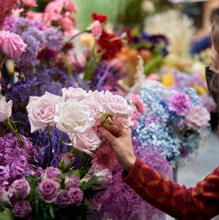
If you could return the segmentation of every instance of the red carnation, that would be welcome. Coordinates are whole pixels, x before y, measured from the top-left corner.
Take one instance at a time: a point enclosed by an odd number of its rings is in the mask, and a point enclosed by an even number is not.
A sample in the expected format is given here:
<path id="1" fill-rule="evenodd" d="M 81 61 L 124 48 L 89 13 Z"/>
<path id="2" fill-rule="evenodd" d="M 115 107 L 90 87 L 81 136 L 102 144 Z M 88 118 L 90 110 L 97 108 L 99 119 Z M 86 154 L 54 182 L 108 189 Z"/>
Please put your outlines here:
<path id="1" fill-rule="evenodd" d="M 99 46 L 101 51 L 103 54 L 103 58 L 109 60 L 115 58 L 116 54 L 121 50 L 122 46 L 122 41 L 119 37 L 114 34 L 111 34 L 107 32 L 104 30 L 100 38 L 97 42 Z"/>
<path id="2" fill-rule="evenodd" d="M 96 20 L 100 22 L 101 23 L 106 23 L 108 21 L 108 17 L 105 15 L 97 13 L 92 13 L 92 19 L 96 21 Z"/>

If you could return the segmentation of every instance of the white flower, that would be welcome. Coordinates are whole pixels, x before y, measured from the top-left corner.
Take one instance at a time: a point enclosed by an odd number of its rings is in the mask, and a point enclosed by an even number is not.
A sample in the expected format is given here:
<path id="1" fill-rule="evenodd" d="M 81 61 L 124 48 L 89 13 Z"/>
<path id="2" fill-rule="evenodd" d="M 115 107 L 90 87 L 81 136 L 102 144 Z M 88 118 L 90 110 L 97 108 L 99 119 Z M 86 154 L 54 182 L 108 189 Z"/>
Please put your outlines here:
<path id="1" fill-rule="evenodd" d="M 67 101 L 58 105 L 56 111 L 57 109 L 54 119 L 56 123 L 56 127 L 60 130 L 64 132 L 69 134 L 76 133 L 83 133 L 85 132 L 94 126 L 95 122 L 91 115 L 90 107 L 79 102 L 73 99 L 68 99 Z"/>
<path id="2" fill-rule="evenodd" d="M 67 89 L 65 88 L 62 89 L 63 97 L 65 100 L 70 99 L 72 98 L 77 100 L 80 101 L 87 97 L 87 95 L 86 91 L 80 88 L 75 88 L 71 87 Z"/>
<path id="3" fill-rule="evenodd" d="M 1 97 L 0 100 L 0 120 L 1 122 L 4 121 L 10 117 L 11 117 L 12 111 L 12 104 L 13 104 L 11 100 L 8 102 L 7 103 L 5 97 Z"/>

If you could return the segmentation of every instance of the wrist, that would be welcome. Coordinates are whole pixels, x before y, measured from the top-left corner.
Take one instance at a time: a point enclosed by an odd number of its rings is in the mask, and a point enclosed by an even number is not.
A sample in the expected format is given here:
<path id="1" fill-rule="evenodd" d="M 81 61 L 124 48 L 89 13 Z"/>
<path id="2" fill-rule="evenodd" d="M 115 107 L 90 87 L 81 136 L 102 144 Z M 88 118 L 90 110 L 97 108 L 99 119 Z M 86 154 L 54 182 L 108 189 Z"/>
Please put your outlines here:
<path id="1" fill-rule="evenodd" d="M 127 159 L 124 164 L 124 169 L 127 171 L 129 171 L 134 165 L 136 161 L 136 156 L 134 155 L 130 155 Z"/>

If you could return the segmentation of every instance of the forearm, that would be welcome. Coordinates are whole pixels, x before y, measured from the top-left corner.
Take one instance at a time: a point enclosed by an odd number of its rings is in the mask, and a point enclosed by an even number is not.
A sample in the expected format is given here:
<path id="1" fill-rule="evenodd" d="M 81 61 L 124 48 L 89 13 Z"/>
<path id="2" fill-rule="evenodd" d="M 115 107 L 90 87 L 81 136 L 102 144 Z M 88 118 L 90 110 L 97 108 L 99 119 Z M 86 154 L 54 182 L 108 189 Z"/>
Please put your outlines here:
<path id="1" fill-rule="evenodd" d="M 166 213 L 178 219 L 191 219 L 191 215 L 195 219 L 210 219 L 206 216 L 209 214 L 208 211 L 201 208 L 203 204 L 199 203 L 199 190 L 195 188 L 188 189 L 184 186 L 179 185 L 174 183 L 170 180 L 163 178 L 160 174 L 138 159 L 137 160 L 133 168 L 129 172 L 128 176 L 124 177 L 125 182 L 131 187 L 143 198 L 149 203 L 154 206 Z M 193 197 L 197 197 L 198 199 L 194 201 Z"/>

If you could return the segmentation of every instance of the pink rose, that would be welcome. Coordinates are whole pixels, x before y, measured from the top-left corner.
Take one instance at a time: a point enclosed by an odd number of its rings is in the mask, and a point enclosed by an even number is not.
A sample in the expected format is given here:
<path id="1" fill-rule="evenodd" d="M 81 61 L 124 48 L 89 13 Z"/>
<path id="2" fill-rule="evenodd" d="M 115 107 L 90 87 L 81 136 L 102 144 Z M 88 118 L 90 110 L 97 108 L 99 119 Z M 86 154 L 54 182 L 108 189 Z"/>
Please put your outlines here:
<path id="1" fill-rule="evenodd" d="M 31 132 L 33 132 L 39 129 L 41 129 L 47 127 L 48 125 L 53 126 L 55 125 L 54 118 L 55 113 L 56 105 L 63 101 L 63 99 L 59 96 L 54 95 L 50 93 L 46 92 L 42 97 L 36 97 L 34 96 L 30 97 L 29 103 L 27 107 L 28 115 L 31 127 Z"/>
<path id="2" fill-rule="evenodd" d="M 0 120 L 1 122 L 6 120 L 7 119 L 11 117 L 12 111 L 12 106 L 13 104 L 11 100 L 8 102 L 7 103 L 5 97 L 1 97 L 0 100 Z"/>
<path id="3" fill-rule="evenodd" d="M 104 112 L 104 108 L 103 107 L 99 102 L 94 99 L 94 97 L 90 96 L 86 98 L 81 101 L 82 105 L 83 104 L 89 105 L 91 113 L 91 115 L 94 119 L 99 120 L 97 119 L 101 119 L 102 114 L 100 114 Z"/>
<path id="4" fill-rule="evenodd" d="M 72 134 L 71 138 L 75 148 L 79 149 L 79 150 L 88 154 L 89 154 L 94 151 L 100 146 L 101 142 L 101 141 L 94 130 L 92 129 L 91 129 L 84 133 L 80 133 Z"/>
<path id="5" fill-rule="evenodd" d="M 105 106 L 104 104 L 105 111 L 113 115 L 122 117 L 126 117 L 130 116 L 131 110 L 130 112 L 130 107 L 127 102 L 124 98 L 118 95 L 113 95 L 111 92 L 107 91 L 106 91 L 104 96 L 105 102 Z"/>
<path id="6" fill-rule="evenodd" d="M 87 95 L 86 91 L 80 88 L 76 88 L 70 87 L 68 89 L 64 88 L 62 90 L 64 100 L 66 100 L 71 99 L 71 98 L 76 100 L 79 101 L 80 101 L 87 97 Z"/>
<path id="7" fill-rule="evenodd" d="M 32 7 L 36 7 L 37 5 L 36 0 L 21 0 L 21 1 L 25 6 Z"/>
<path id="8" fill-rule="evenodd" d="M 71 0 L 64 0 L 64 6 L 67 11 L 71 13 L 76 13 L 77 12 L 77 8 L 75 6 L 72 2 Z"/>
<path id="9" fill-rule="evenodd" d="M 92 33 L 95 39 L 95 40 L 99 40 L 100 36 L 101 37 L 103 30 L 101 23 L 98 21 L 94 21 L 92 25 L 91 24 Z"/>
<path id="10" fill-rule="evenodd" d="M 24 42 L 18 35 L 7 31 L 0 31 L 0 51 L 1 51 L 7 56 L 10 58 L 14 59 L 18 59 L 24 51 L 27 45 Z"/>
<path id="11" fill-rule="evenodd" d="M 209 125 L 210 116 L 208 111 L 203 107 L 197 106 L 192 106 L 185 118 L 185 121 L 188 126 L 193 128 L 195 129 L 199 128 L 206 127 Z"/>

